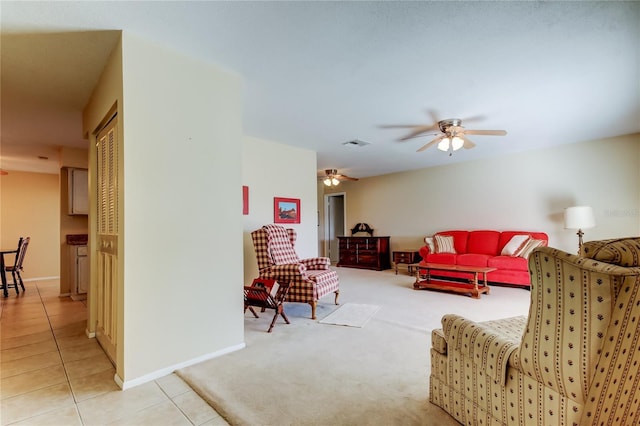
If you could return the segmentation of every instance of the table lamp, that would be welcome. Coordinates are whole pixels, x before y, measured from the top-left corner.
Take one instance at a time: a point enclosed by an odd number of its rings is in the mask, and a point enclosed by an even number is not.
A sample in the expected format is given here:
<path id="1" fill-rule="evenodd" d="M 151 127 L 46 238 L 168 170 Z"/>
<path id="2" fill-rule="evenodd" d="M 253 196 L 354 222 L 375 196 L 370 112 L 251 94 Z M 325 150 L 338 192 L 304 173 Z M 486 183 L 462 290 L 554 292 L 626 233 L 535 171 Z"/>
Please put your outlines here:
<path id="1" fill-rule="evenodd" d="M 583 229 L 591 228 L 595 226 L 595 222 L 593 210 L 590 206 L 573 206 L 565 209 L 564 216 L 564 225 L 565 229 L 576 229 L 578 230 L 577 234 L 579 238 L 579 242 L 578 255 L 580 255 L 583 242 L 583 236 L 584 234 Z"/>

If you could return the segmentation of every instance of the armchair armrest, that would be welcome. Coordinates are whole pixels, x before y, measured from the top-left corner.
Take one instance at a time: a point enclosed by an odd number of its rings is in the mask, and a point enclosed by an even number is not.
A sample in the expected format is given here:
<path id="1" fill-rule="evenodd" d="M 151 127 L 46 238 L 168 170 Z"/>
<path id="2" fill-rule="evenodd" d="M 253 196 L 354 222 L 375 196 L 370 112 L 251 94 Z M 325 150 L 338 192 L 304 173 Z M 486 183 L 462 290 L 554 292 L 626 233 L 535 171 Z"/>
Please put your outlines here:
<path id="1" fill-rule="evenodd" d="M 519 339 L 502 331 L 490 323 L 477 323 L 454 314 L 449 314 L 442 317 L 443 331 L 446 339 L 448 351 L 457 351 L 483 369 L 493 380 L 497 384 L 504 385 L 506 378 L 506 372 L 512 353 L 518 348 L 520 343 Z M 512 320 L 520 320 L 519 317 Z"/>
<path id="2" fill-rule="evenodd" d="M 279 281 L 288 282 L 290 278 L 297 276 L 304 275 L 307 269 L 305 265 L 301 263 L 295 263 L 293 264 L 274 265 L 261 272 L 263 275 L 271 277 Z"/>
<path id="3" fill-rule="evenodd" d="M 330 259 L 327 257 L 319 257 L 315 258 L 303 259 L 299 261 L 306 266 L 310 270 L 325 270 L 329 269 L 330 263 Z"/>

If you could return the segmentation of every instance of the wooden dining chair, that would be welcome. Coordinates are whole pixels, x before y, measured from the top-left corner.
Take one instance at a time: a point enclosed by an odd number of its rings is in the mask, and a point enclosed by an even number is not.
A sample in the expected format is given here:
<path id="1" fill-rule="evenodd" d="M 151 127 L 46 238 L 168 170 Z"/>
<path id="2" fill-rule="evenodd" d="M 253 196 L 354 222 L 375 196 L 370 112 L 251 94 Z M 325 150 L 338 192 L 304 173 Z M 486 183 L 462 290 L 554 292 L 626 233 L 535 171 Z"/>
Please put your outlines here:
<path id="1" fill-rule="evenodd" d="M 18 285 L 21 287 L 23 292 L 25 291 L 23 280 L 21 276 L 21 272 L 23 269 L 23 264 L 26 252 L 30 241 L 30 237 L 22 238 L 22 236 L 19 240 L 16 254 L 14 264 L 12 265 L 5 266 L 5 271 L 11 273 L 13 280 L 13 284 L 8 284 L 7 283 L 8 287 L 14 286 L 17 294 L 19 293 Z"/>

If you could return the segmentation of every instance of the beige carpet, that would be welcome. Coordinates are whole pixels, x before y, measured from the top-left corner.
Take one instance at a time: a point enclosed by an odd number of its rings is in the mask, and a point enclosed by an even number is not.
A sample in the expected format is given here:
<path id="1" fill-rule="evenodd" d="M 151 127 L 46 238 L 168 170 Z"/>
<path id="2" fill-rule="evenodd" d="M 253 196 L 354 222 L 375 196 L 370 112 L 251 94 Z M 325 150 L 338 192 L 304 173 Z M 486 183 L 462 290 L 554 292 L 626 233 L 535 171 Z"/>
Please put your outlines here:
<path id="1" fill-rule="evenodd" d="M 319 321 L 319 323 L 324 324 L 345 326 L 358 327 L 364 327 L 369 320 L 373 317 L 380 307 L 377 305 L 346 303 L 341 306 L 330 314 Z"/>
<path id="2" fill-rule="evenodd" d="M 527 314 L 530 294 L 526 290 L 492 286 L 491 293 L 478 300 L 463 295 L 412 289 L 413 277 L 386 271 L 379 272 L 338 267 L 341 283 L 341 303 L 376 305 L 380 308 L 364 327 L 331 327 L 309 319 L 310 307 L 302 304 L 285 304 L 285 310 L 292 324 L 279 320 L 272 333 L 266 333 L 272 316 L 265 314 L 256 319 L 248 313 L 245 318 L 245 337 L 248 348 L 177 371 L 180 375 L 232 425 L 458 425 L 445 412 L 428 402 L 430 330 L 440 327 L 440 319 L 444 313 L 456 313 L 477 321 Z M 328 296 L 318 305 L 317 318 L 324 318 L 337 308 Z"/>

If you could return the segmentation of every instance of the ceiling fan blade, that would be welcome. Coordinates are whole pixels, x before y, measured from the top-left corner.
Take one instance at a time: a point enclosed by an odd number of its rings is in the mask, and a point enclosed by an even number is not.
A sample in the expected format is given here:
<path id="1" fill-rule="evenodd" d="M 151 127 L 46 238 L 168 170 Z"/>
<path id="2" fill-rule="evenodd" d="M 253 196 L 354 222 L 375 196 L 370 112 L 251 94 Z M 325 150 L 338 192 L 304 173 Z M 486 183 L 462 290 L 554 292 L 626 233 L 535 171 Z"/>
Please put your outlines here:
<path id="1" fill-rule="evenodd" d="M 406 124 L 404 125 L 381 125 L 377 127 L 382 128 L 407 128 L 412 129 L 416 128 L 429 127 L 422 124 Z M 428 126 L 431 127 L 433 126 Z"/>
<path id="2" fill-rule="evenodd" d="M 474 148 L 477 145 L 469 139 L 462 135 L 461 138 L 462 138 L 464 142 L 463 144 L 463 148 L 468 149 Z"/>
<path id="3" fill-rule="evenodd" d="M 417 150 L 416 152 L 421 152 L 427 149 L 431 146 L 441 141 L 445 136 L 446 135 L 440 135 L 434 139 Z"/>
<path id="4" fill-rule="evenodd" d="M 431 109 L 430 109 L 426 111 L 428 112 L 427 113 L 431 118 L 434 123 L 438 123 L 440 120 L 439 116 L 438 115 L 435 110 Z"/>
<path id="5" fill-rule="evenodd" d="M 357 181 L 360 179 L 344 175 L 336 175 L 336 178 L 343 180 Z"/>
<path id="6" fill-rule="evenodd" d="M 476 115 L 478 116 L 475 116 L 464 118 L 461 120 L 463 123 L 476 121 L 480 121 L 485 119 L 485 116 L 481 115 Z"/>
<path id="7" fill-rule="evenodd" d="M 430 131 L 437 130 L 438 130 L 438 126 L 420 126 L 408 134 L 398 140 L 403 141 L 417 137 L 421 135 Z"/>
<path id="8" fill-rule="evenodd" d="M 508 133 L 504 130 L 465 130 L 464 132 L 465 134 L 476 135 L 486 135 L 503 136 L 507 134 Z"/>

